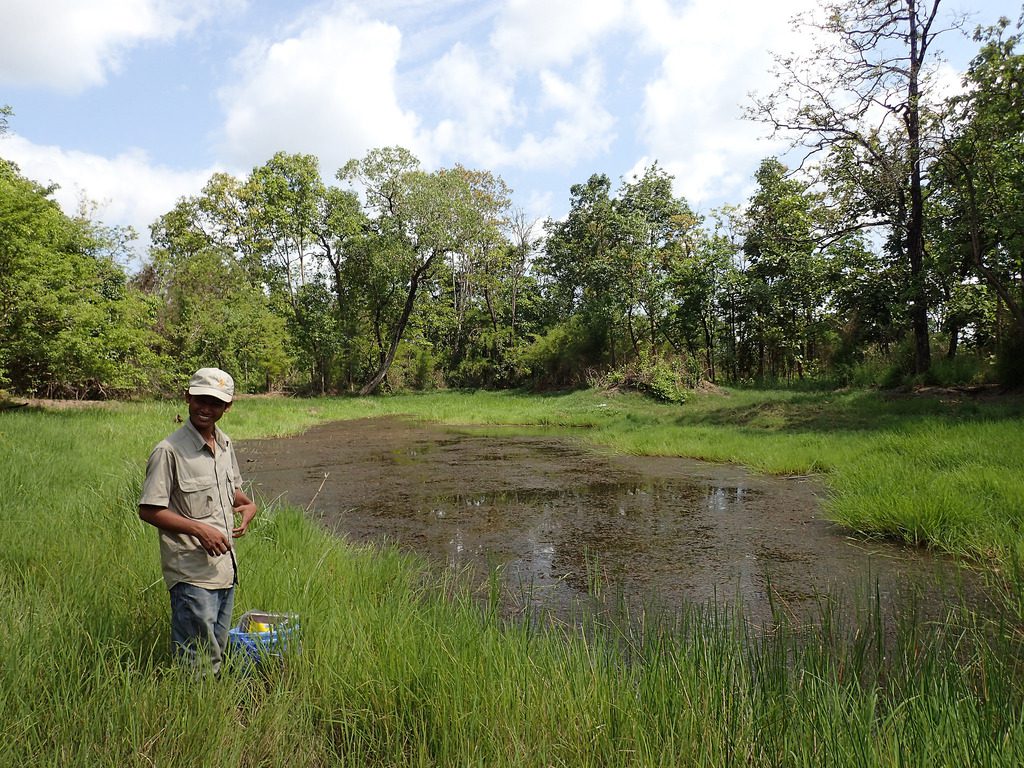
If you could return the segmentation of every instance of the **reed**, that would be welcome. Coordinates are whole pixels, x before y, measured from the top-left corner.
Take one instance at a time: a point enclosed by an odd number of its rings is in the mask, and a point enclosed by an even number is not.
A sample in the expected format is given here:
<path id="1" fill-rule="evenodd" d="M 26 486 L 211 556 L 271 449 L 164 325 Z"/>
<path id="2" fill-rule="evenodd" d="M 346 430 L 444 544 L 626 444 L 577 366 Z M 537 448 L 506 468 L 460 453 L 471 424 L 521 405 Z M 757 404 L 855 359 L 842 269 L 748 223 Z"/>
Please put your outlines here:
<path id="1" fill-rule="evenodd" d="M 782 616 L 769 634 L 753 634 L 739 611 L 692 605 L 679 615 L 563 628 L 542 621 L 509 623 L 482 604 L 455 575 L 440 577 L 414 558 L 387 547 L 358 547 L 330 538 L 295 509 L 272 504 L 240 542 L 242 570 L 238 609 L 294 610 L 302 616 L 302 651 L 254 673 L 234 667 L 218 681 L 194 681 L 171 663 L 167 642 L 167 596 L 158 572 L 155 536 L 134 514 L 145 455 L 174 425 L 175 404 L 161 403 L 54 412 L 0 414 L 0 745 L 0 765 L 487 766 L 926 765 L 1018 765 L 1024 763 L 1020 618 L 1008 611 L 1003 624 L 984 622 L 954 607 L 941 625 L 891 624 L 871 611 L 857 625 L 843 626 L 825 603 L 817 628 L 791 628 Z M 923 519 L 921 538 L 955 550 L 1013 552 L 1019 484 L 996 470 L 1020 460 L 1020 416 L 1010 405 L 970 412 L 842 396 L 835 400 L 746 393 L 669 408 L 629 397 L 584 392 L 552 397 L 483 393 L 324 400 L 245 399 L 229 412 L 223 426 L 237 438 L 291 432 L 322 419 L 397 414 L 450 421 L 581 428 L 580 438 L 621 450 L 704 455 L 717 460 L 742 460 L 764 471 L 822 471 L 833 489 L 832 510 L 855 510 L 859 528 L 906 526 L 911 514 Z M 985 499 L 988 527 L 970 521 L 974 506 L 956 496 L 957 479 Z M 903 507 L 883 497 L 886 477 L 912 483 Z M 896 508 L 877 524 L 865 512 Z"/>

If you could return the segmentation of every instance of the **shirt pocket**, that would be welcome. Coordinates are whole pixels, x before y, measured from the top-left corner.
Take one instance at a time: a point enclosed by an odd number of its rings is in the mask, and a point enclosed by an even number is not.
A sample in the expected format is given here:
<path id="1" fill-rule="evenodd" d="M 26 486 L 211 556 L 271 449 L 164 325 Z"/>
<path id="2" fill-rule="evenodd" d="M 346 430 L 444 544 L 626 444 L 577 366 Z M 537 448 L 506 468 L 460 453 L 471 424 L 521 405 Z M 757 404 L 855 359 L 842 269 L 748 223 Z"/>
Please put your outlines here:
<path id="1" fill-rule="evenodd" d="M 190 474 L 186 471 L 179 471 L 178 485 L 181 495 L 181 513 L 193 519 L 203 519 L 212 517 L 215 511 L 218 492 L 216 485 L 215 478 L 206 473 L 200 474 Z"/>

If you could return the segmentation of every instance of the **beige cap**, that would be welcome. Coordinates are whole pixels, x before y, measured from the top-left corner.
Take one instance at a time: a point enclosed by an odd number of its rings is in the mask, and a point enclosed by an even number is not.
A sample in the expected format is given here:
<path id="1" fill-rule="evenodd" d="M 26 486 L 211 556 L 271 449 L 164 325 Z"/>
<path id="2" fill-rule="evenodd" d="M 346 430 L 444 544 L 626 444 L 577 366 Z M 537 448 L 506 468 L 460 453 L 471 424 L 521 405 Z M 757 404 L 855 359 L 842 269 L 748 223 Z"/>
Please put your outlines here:
<path id="1" fill-rule="evenodd" d="M 226 402 L 232 402 L 234 391 L 234 383 L 232 377 L 222 370 L 215 368 L 201 368 L 194 373 L 190 379 L 188 389 L 189 395 L 209 395 Z"/>

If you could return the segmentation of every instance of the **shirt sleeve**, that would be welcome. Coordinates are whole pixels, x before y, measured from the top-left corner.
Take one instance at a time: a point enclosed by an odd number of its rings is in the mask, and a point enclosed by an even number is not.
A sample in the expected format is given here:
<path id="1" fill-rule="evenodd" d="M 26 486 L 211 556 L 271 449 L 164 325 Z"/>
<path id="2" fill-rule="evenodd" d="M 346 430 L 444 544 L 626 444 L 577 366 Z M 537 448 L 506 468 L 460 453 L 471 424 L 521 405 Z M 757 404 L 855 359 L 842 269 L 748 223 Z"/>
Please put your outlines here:
<path id="1" fill-rule="evenodd" d="M 173 460 L 171 451 L 161 446 L 157 446 L 153 451 L 148 459 L 145 478 L 139 502 L 140 505 L 144 505 L 165 508 L 169 507 L 171 490 L 173 486 Z"/>
<path id="2" fill-rule="evenodd" d="M 242 488 L 242 480 L 239 467 L 233 445 L 232 445 L 230 450 L 233 482 L 233 488 L 237 490 Z"/>

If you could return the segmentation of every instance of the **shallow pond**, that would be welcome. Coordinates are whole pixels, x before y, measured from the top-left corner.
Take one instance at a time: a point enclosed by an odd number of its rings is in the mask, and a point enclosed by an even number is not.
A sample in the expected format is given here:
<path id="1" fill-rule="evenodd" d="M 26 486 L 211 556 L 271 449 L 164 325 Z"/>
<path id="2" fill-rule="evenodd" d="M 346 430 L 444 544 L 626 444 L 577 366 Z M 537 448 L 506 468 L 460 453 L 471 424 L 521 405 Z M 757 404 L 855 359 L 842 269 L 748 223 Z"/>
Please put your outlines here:
<path id="1" fill-rule="evenodd" d="M 483 583 L 495 567 L 503 578 L 503 609 L 507 615 L 538 608 L 568 620 L 581 608 L 607 603 L 674 612 L 686 604 L 742 604 L 745 618 L 760 625 L 781 610 L 797 621 L 813 620 L 825 596 L 844 595 L 849 605 L 876 603 L 886 611 L 938 617 L 964 594 L 972 604 L 982 599 L 975 578 L 947 558 L 916 550 L 853 536 L 825 520 L 820 509 L 825 486 L 812 477 L 760 477 L 737 467 L 676 458 L 615 456 L 582 446 L 563 433 L 530 433 L 510 428 L 453 428 L 389 418 L 337 422 L 317 426 L 298 436 L 245 442 L 238 447 L 243 474 L 265 499 L 283 497 L 292 505 L 307 508 L 333 531 L 355 542 L 388 542 L 424 555 L 439 565 L 466 569 Z"/>

